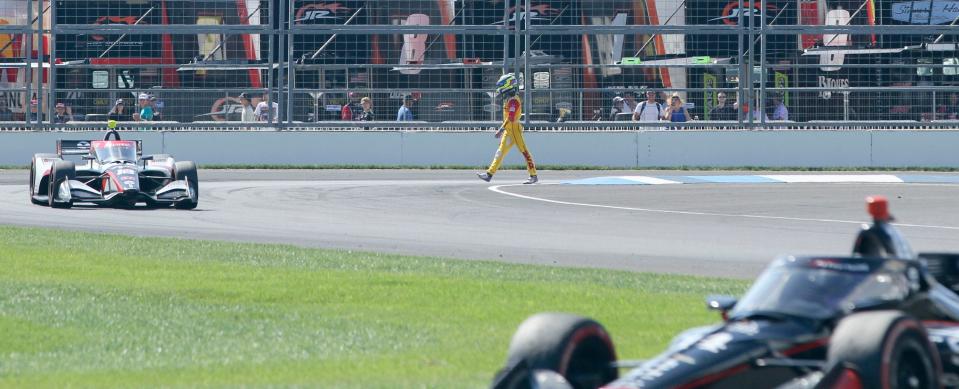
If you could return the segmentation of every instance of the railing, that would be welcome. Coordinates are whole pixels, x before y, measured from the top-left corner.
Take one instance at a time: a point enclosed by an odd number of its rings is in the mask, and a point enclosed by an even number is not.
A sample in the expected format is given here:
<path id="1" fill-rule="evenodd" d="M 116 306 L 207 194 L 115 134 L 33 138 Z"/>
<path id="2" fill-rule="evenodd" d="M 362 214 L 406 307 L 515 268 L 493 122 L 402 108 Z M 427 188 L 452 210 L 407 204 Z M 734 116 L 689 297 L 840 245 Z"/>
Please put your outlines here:
<path id="1" fill-rule="evenodd" d="M 13 15 L 0 29 L 13 43 L 0 43 L 0 130 L 76 130 L 101 128 L 121 98 L 125 105 L 151 106 L 160 121 L 121 124 L 122 128 L 150 130 L 341 130 L 474 131 L 496 127 L 503 114 L 501 104 L 491 93 L 493 84 L 504 71 L 522 75 L 524 123 L 532 130 L 583 131 L 785 129 L 955 129 L 959 113 L 959 17 L 931 2 L 926 12 L 888 0 L 855 2 L 856 7 L 845 11 L 827 2 L 667 0 L 658 1 L 508 0 L 501 2 L 448 0 L 308 1 L 275 0 L 226 2 L 162 1 L 10 1 L 0 1 L 0 15 Z M 649 90 L 665 109 L 676 94 L 690 123 L 631 122 L 632 104 L 642 100 Z M 357 117 L 363 96 L 372 99 L 375 122 L 341 121 L 344 106 Z M 405 96 L 412 96 L 415 123 L 391 122 Z M 249 113 L 263 100 L 266 113 L 262 122 L 249 122 Z M 720 122 L 714 110 L 723 93 L 731 109 Z M 52 124 L 58 113 L 57 102 L 73 120 L 65 124 Z M 132 121 L 139 107 L 115 116 Z M 617 117 L 614 105 L 628 104 L 625 112 Z M 775 120 L 781 105 L 789 120 Z M 278 104 L 275 119 L 266 100 Z"/>

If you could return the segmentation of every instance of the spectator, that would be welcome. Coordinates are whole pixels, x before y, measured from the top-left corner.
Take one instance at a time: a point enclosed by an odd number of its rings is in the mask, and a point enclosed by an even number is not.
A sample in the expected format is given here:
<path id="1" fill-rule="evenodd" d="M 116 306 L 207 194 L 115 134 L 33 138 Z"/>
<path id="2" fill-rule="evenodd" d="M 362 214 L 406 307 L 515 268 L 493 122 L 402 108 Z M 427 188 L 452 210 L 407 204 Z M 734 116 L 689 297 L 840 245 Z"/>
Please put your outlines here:
<path id="1" fill-rule="evenodd" d="M 37 122 L 37 123 L 41 122 L 41 115 L 38 108 L 38 101 L 35 99 L 31 99 L 30 104 L 29 121 L 32 122 Z"/>
<path id="2" fill-rule="evenodd" d="M 736 120 L 737 116 L 735 108 L 731 104 L 727 104 L 727 96 L 725 92 L 719 92 L 717 95 L 717 104 L 709 111 L 709 118 L 712 120 L 732 121 Z"/>
<path id="3" fill-rule="evenodd" d="M 413 97 L 409 95 L 403 96 L 403 103 L 398 110 L 397 115 L 397 121 L 413 121 L 414 119 L 413 114 L 411 108 L 413 101 Z"/>
<path id="4" fill-rule="evenodd" d="M 123 121 L 131 121 L 131 116 L 125 112 L 125 105 L 123 99 L 117 99 L 113 107 L 108 114 L 108 120 Z"/>
<path id="5" fill-rule="evenodd" d="M 354 92 L 350 92 L 348 95 L 347 103 L 341 107 L 341 115 L 340 120 L 347 121 L 352 121 L 359 113 L 360 109 L 355 103 L 355 99 L 358 95 Z"/>
<path id="6" fill-rule="evenodd" d="M 153 121 L 159 121 L 163 120 L 162 117 L 162 113 L 163 103 L 161 102 L 158 103 L 157 98 L 155 95 L 150 94 L 149 97 L 150 105 L 153 111 Z"/>
<path id="7" fill-rule="evenodd" d="M 636 99 L 636 93 L 632 91 L 626 91 L 622 100 L 622 112 L 630 113 L 634 111 L 637 105 Z"/>
<path id="8" fill-rule="evenodd" d="M 55 112 L 54 116 L 52 120 L 53 123 L 61 124 L 66 123 L 73 120 L 72 115 L 67 108 L 64 103 L 58 102 L 55 106 Z"/>
<path id="9" fill-rule="evenodd" d="M 687 122 L 692 120 L 687 109 L 678 93 L 674 93 L 670 100 L 670 104 L 663 116 L 663 117 L 671 122 Z"/>
<path id="10" fill-rule="evenodd" d="M 662 117 L 664 107 L 662 104 L 656 101 L 656 92 L 652 90 L 648 90 L 646 93 L 647 100 L 644 101 L 637 104 L 633 112 L 633 121 L 650 122 L 659 121 Z"/>
<path id="11" fill-rule="evenodd" d="M 250 99 L 250 95 L 244 92 L 238 96 L 241 106 L 241 115 L 240 122 L 254 122 L 256 118 L 254 114 L 254 108 Z"/>
<path id="12" fill-rule="evenodd" d="M 270 121 L 274 123 L 279 121 L 278 115 L 279 109 L 278 103 L 270 101 L 269 93 L 264 93 L 262 96 L 262 100 L 258 103 L 254 111 L 254 116 L 258 122 L 264 122 Z"/>
<path id="13" fill-rule="evenodd" d="M 937 118 L 940 120 L 959 120 L 959 94 L 952 92 L 949 96 L 948 103 L 938 107 L 937 112 L 938 113 Z"/>
<path id="14" fill-rule="evenodd" d="M 624 112 L 633 112 L 631 111 L 625 111 L 626 107 L 625 101 L 624 97 L 616 96 L 613 100 L 612 106 L 609 115 L 608 120 L 613 121 L 617 120 L 617 115 L 618 115 Z M 601 120 L 598 114 L 595 120 Z"/>
<path id="15" fill-rule="evenodd" d="M 788 120 L 788 110 L 784 104 L 782 96 L 778 93 L 773 93 L 770 98 L 770 104 L 773 110 L 773 114 L 769 118 L 772 120 Z"/>
<path id="16" fill-rule="evenodd" d="M 372 110 L 372 100 L 368 97 L 363 97 L 361 100 L 361 104 L 363 111 L 357 116 L 355 116 L 355 120 L 362 121 L 374 121 L 374 113 Z"/>
<path id="17" fill-rule="evenodd" d="M 152 121 L 154 118 L 154 111 L 150 100 L 150 96 L 145 93 L 141 93 L 138 97 L 138 104 L 139 112 L 134 112 L 132 115 L 135 121 Z"/>

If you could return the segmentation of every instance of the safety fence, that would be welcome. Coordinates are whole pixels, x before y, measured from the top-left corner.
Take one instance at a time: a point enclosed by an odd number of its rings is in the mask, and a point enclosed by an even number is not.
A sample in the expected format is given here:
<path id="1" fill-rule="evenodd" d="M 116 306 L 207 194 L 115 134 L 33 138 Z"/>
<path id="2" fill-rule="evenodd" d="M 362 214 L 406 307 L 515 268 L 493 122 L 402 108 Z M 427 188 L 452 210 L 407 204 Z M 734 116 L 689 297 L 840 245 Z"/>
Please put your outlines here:
<path id="1" fill-rule="evenodd" d="M 519 77 L 526 126 L 540 130 L 787 129 L 955 128 L 959 115 L 959 0 L 349 0 L 0 0 L 0 130 L 84 129 L 102 127 L 105 120 L 151 121 L 121 124 L 129 129 L 350 130 L 471 131 L 497 126 L 502 117 L 502 103 L 492 92 L 495 81 L 507 71 Z M 397 122 L 398 110 L 406 103 L 415 122 Z"/>

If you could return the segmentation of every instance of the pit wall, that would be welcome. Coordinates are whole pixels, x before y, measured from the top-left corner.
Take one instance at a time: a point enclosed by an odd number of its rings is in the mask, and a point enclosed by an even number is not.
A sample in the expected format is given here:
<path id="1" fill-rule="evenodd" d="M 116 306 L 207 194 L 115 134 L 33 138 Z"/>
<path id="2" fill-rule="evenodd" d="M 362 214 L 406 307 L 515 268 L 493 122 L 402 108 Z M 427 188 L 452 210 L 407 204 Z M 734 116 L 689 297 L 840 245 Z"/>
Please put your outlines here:
<path id="1" fill-rule="evenodd" d="M 524 136 L 537 164 L 606 167 L 682 166 L 842 167 L 959 167 L 959 131 L 919 130 L 818 131 L 814 130 L 738 131 L 687 131 L 588 132 L 527 132 Z M 294 131 L 288 132 L 260 131 L 227 132 L 152 131 L 148 132 L 122 132 L 123 139 L 143 139 L 144 154 L 169 153 L 179 160 L 193 160 L 200 164 L 384 165 L 389 166 L 471 165 L 476 166 L 488 164 L 499 142 L 489 132 L 399 132 Z M 103 132 L 0 132 L 0 165 L 27 165 L 34 153 L 55 152 L 56 139 L 102 139 Z M 522 164 L 522 156 L 514 150 L 506 158 L 507 164 Z"/>

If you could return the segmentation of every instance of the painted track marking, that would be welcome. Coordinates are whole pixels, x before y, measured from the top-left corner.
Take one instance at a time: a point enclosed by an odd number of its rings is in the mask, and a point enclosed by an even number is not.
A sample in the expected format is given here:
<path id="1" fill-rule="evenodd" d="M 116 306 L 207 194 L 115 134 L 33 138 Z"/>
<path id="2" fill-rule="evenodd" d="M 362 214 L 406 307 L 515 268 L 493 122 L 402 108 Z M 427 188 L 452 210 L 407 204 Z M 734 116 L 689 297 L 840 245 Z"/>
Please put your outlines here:
<path id="1" fill-rule="evenodd" d="M 869 223 L 866 221 L 841 220 L 835 219 L 805 218 L 781 216 L 738 214 L 692 211 L 685 211 L 643 208 L 584 203 L 555 200 L 531 196 L 508 192 L 500 188 L 505 188 L 517 186 L 529 186 L 522 184 L 506 184 L 490 186 L 488 189 L 496 193 L 524 199 L 555 204 L 599 208 L 640 212 L 668 214 L 674 214 L 698 216 L 708 216 L 738 218 L 751 219 L 797 221 L 828 223 L 857 224 L 864 224 Z M 959 231 L 959 227 L 915 224 L 893 223 L 898 227 L 904 227 L 951 230 L 955 230 Z M 558 183 L 544 183 L 539 185 L 558 185 Z"/>

